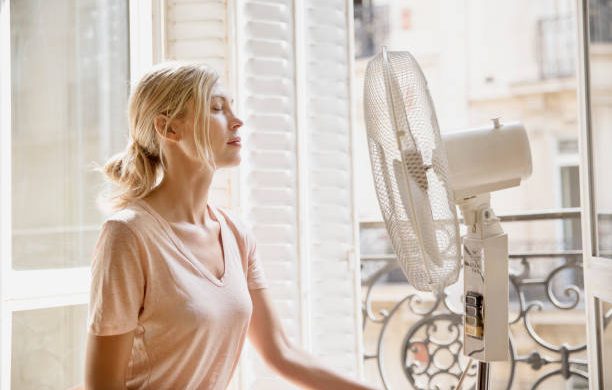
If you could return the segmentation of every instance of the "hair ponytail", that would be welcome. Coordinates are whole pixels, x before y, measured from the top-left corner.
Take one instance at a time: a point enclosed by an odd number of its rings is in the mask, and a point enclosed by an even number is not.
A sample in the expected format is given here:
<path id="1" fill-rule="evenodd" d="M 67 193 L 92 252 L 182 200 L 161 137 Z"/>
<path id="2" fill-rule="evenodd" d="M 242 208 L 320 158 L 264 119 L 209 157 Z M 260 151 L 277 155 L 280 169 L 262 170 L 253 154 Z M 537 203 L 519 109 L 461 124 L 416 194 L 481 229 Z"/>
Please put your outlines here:
<path id="1" fill-rule="evenodd" d="M 108 196 L 111 200 L 113 209 L 119 209 L 125 207 L 130 201 L 144 197 L 155 187 L 160 176 L 162 169 L 161 159 L 154 154 L 149 152 L 137 142 L 131 142 L 126 149 L 126 150 L 111 157 L 103 166 L 102 171 L 108 181 L 115 185 L 116 189 Z"/>

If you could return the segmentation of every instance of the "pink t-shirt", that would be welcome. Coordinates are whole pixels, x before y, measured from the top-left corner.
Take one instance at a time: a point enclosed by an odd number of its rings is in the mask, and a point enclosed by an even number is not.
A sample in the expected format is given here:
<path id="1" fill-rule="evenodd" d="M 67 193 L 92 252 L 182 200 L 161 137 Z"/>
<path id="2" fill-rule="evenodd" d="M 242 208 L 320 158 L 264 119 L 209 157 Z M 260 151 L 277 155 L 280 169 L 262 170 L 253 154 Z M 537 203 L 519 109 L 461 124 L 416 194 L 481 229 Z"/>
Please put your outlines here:
<path id="1" fill-rule="evenodd" d="M 174 233 L 168 223 L 144 201 L 136 201 L 105 220 L 93 256 L 88 331 L 94 335 L 116 335 L 134 330 L 134 340 L 126 380 L 127 389 L 225 389 L 229 383 L 240 356 L 251 317 L 252 307 L 249 290 L 267 287 L 266 279 L 255 253 L 255 242 L 245 226 L 226 211 L 210 207 L 213 217 L 220 222 L 225 268 L 223 278 L 219 279 L 194 257 L 189 250 Z"/>

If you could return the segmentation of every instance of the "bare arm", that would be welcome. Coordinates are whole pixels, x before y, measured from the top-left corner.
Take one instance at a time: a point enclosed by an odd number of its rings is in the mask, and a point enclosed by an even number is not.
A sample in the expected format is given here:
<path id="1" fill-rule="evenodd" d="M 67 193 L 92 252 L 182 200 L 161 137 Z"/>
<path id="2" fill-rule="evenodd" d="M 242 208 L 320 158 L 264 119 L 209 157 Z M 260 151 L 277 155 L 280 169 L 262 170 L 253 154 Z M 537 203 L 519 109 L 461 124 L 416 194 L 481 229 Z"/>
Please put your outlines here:
<path id="1" fill-rule="evenodd" d="M 284 332 L 281 322 L 272 305 L 272 301 L 265 289 L 250 290 L 253 306 L 253 312 L 249 329 L 248 336 L 251 342 L 269 365 L 290 381 L 306 389 L 320 390 L 324 389 L 347 390 L 373 390 L 374 388 L 359 382 L 349 377 L 335 372 L 325 367 L 318 362 L 315 357 L 293 345 Z"/>
<path id="2" fill-rule="evenodd" d="M 96 336 L 89 334 L 87 342 L 85 370 L 85 390 L 91 390 L 103 389 L 114 390 L 125 389 L 125 378 L 132 347 L 134 335 L 133 331 L 119 335 L 105 336 Z"/>

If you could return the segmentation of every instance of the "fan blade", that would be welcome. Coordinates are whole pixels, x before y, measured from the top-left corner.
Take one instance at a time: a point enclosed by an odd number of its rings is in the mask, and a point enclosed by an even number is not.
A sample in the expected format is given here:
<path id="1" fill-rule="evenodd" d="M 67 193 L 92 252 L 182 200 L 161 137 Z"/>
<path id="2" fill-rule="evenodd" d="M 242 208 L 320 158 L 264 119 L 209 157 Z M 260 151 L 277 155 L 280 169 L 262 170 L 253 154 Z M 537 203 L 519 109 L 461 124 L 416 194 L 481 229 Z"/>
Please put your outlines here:
<path id="1" fill-rule="evenodd" d="M 427 176 L 427 167 L 423 164 L 422 154 L 418 150 L 412 149 L 407 149 L 402 151 L 402 155 L 406 170 L 408 174 L 419 186 L 423 191 L 427 191 L 429 187 Z"/>
<path id="2" fill-rule="evenodd" d="M 393 165 L 396 181 L 406 185 L 400 185 L 399 190 L 404 208 L 411 211 L 410 218 L 414 229 L 417 233 L 420 242 L 423 255 L 428 257 L 425 261 L 429 260 L 438 266 L 442 266 L 442 261 L 439 250 L 434 224 L 432 211 L 430 205 L 427 191 L 412 177 L 406 177 L 401 160 L 394 160 Z"/>

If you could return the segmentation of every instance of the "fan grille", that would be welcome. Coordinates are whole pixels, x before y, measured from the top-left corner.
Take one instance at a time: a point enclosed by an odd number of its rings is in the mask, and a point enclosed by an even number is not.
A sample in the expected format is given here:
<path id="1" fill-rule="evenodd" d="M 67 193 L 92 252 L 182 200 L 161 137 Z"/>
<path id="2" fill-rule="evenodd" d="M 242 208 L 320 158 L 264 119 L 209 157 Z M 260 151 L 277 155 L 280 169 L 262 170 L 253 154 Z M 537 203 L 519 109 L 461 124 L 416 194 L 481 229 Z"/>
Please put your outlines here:
<path id="1" fill-rule="evenodd" d="M 453 283 L 457 278 L 461 258 L 459 229 L 455 206 L 451 198 L 448 181 L 448 164 L 441 139 L 434 107 L 430 97 L 425 78 L 416 60 L 407 52 L 388 52 L 386 64 L 382 53 L 370 61 L 366 71 L 364 90 L 364 108 L 370 155 L 375 186 L 380 208 L 398 260 L 409 282 L 416 288 L 423 291 L 434 291 Z M 387 70 L 387 84 L 385 80 L 385 70 Z"/>

